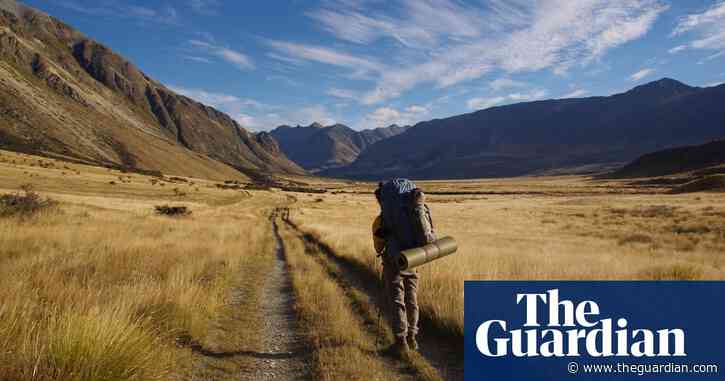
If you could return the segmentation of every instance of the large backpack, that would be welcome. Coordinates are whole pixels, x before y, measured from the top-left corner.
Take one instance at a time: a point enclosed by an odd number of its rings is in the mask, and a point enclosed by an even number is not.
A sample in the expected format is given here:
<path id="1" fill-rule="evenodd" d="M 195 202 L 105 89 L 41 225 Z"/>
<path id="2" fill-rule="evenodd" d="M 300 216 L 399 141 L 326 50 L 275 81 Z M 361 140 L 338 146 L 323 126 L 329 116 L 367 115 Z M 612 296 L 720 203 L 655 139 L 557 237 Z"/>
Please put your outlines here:
<path id="1" fill-rule="evenodd" d="M 413 219 L 411 211 L 411 204 L 412 191 L 417 188 L 412 181 L 406 179 L 399 178 L 388 181 L 380 186 L 380 202 L 382 213 L 383 228 L 386 233 L 387 249 L 389 255 L 395 255 L 401 250 L 405 250 L 415 246 Z"/>

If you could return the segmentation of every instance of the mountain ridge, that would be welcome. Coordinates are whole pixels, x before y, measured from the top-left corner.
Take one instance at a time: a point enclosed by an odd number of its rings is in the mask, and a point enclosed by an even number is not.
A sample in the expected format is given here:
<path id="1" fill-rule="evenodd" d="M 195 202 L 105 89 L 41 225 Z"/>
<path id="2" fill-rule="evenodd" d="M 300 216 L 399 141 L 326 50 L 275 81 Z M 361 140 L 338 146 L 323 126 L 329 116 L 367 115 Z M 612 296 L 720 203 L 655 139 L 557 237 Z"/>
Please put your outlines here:
<path id="1" fill-rule="evenodd" d="M 257 135 L 250 133 L 229 116 L 213 108 L 176 93 L 148 76 L 132 63 L 106 46 L 84 35 L 56 18 L 11 0 L 0 0 L 0 136 L 0 146 L 32 153 L 54 154 L 103 165 L 113 165 L 204 177 L 227 178 L 251 171 L 304 174 L 304 170 L 291 161 L 269 141 L 263 142 Z"/>
<path id="2" fill-rule="evenodd" d="M 342 167 L 351 163 L 367 148 L 380 141 L 404 132 L 408 128 L 394 125 L 372 129 L 357 131 L 343 124 L 336 124 L 328 126 L 323 126 L 319 123 L 314 123 L 308 126 L 299 126 L 294 127 L 282 125 L 269 132 L 280 144 L 281 148 L 289 158 L 304 168 L 314 173 L 323 170 Z"/>
<path id="3" fill-rule="evenodd" d="M 519 176 L 549 169 L 588 164 L 627 162 L 645 153 L 679 145 L 698 144 L 725 136 L 725 109 L 719 105 L 725 96 L 725 85 L 703 88 L 690 86 L 668 78 L 663 78 L 611 96 L 544 100 L 493 107 L 460 115 L 418 123 L 401 134 L 379 142 L 368 148 L 351 165 L 319 172 L 324 176 L 364 179 L 377 179 L 400 176 L 422 179 L 466 178 Z"/>

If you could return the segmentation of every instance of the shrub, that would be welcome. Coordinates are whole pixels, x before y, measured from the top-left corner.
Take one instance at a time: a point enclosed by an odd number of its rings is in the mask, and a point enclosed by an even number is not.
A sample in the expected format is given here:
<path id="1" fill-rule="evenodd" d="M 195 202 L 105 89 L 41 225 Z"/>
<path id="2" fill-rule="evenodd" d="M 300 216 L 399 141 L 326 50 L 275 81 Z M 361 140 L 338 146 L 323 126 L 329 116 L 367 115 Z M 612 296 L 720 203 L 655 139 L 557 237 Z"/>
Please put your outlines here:
<path id="1" fill-rule="evenodd" d="M 185 206 L 178 206 L 160 205 L 155 207 L 155 212 L 160 215 L 171 216 L 187 216 L 191 214 L 191 211 Z"/>
<path id="2" fill-rule="evenodd" d="M 20 192 L 0 195 L 0 217 L 10 217 L 14 216 L 23 217 L 28 217 L 48 209 L 54 208 L 57 204 L 55 201 L 48 198 L 43 198 L 33 190 L 32 185 L 23 185 Z"/>

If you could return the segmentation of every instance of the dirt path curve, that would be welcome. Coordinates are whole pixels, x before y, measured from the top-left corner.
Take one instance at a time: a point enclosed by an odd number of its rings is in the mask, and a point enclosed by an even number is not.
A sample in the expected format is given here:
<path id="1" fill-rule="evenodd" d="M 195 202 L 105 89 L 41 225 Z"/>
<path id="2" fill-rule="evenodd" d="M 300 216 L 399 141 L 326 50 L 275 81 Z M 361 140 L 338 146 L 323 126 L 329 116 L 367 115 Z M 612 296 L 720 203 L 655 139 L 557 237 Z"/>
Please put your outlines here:
<path id="1" fill-rule="evenodd" d="M 264 318 L 262 330 L 262 353 L 267 356 L 258 356 L 253 363 L 254 374 L 249 379 L 254 380 L 294 380 L 305 379 L 307 372 L 304 355 L 304 337 L 300 332 L 294 307 L 294 293 L 286 264 L 284 244 L 279 234 L 275 213 L 270 218 L 276 245 L 276 259 L 272 270 L 267 276 L 264 283 L 259 307 Z"/>

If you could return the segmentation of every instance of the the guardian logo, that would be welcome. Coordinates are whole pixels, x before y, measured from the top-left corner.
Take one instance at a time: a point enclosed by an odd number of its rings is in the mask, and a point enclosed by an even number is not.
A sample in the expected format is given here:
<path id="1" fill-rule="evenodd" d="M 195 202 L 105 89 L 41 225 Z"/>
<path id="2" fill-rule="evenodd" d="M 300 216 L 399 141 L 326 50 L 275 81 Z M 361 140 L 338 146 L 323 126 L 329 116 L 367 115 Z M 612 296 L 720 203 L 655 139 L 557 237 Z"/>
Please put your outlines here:
<path id="1" fill-rule="evenodd" d="M 628 320 L 622 317 L 614 318 L 601 318 L 598 303 L 589 300 L 576 303 L 569 300 L 560 300 L 558 288 L 539 294 L 517 294 L 515 303 L 525 308 L 525 323 L 522 328 L 513 329 L 505 320 L 488 320 L 478 326 L 475 337 L 476 345 L 479 352 L 486 357 L 502 357 L 511 355 L 517 357 L 575 357 L 586 355 L 593 357 L 631 357 L 686 356 L 685 347 L 685 333 L 683 329 L 662 329 L 655 331 L 647 329 L 630 329 Z M 547 320 L 543 322 L 539 321 L 540 309 L 547 309 Z"/>

